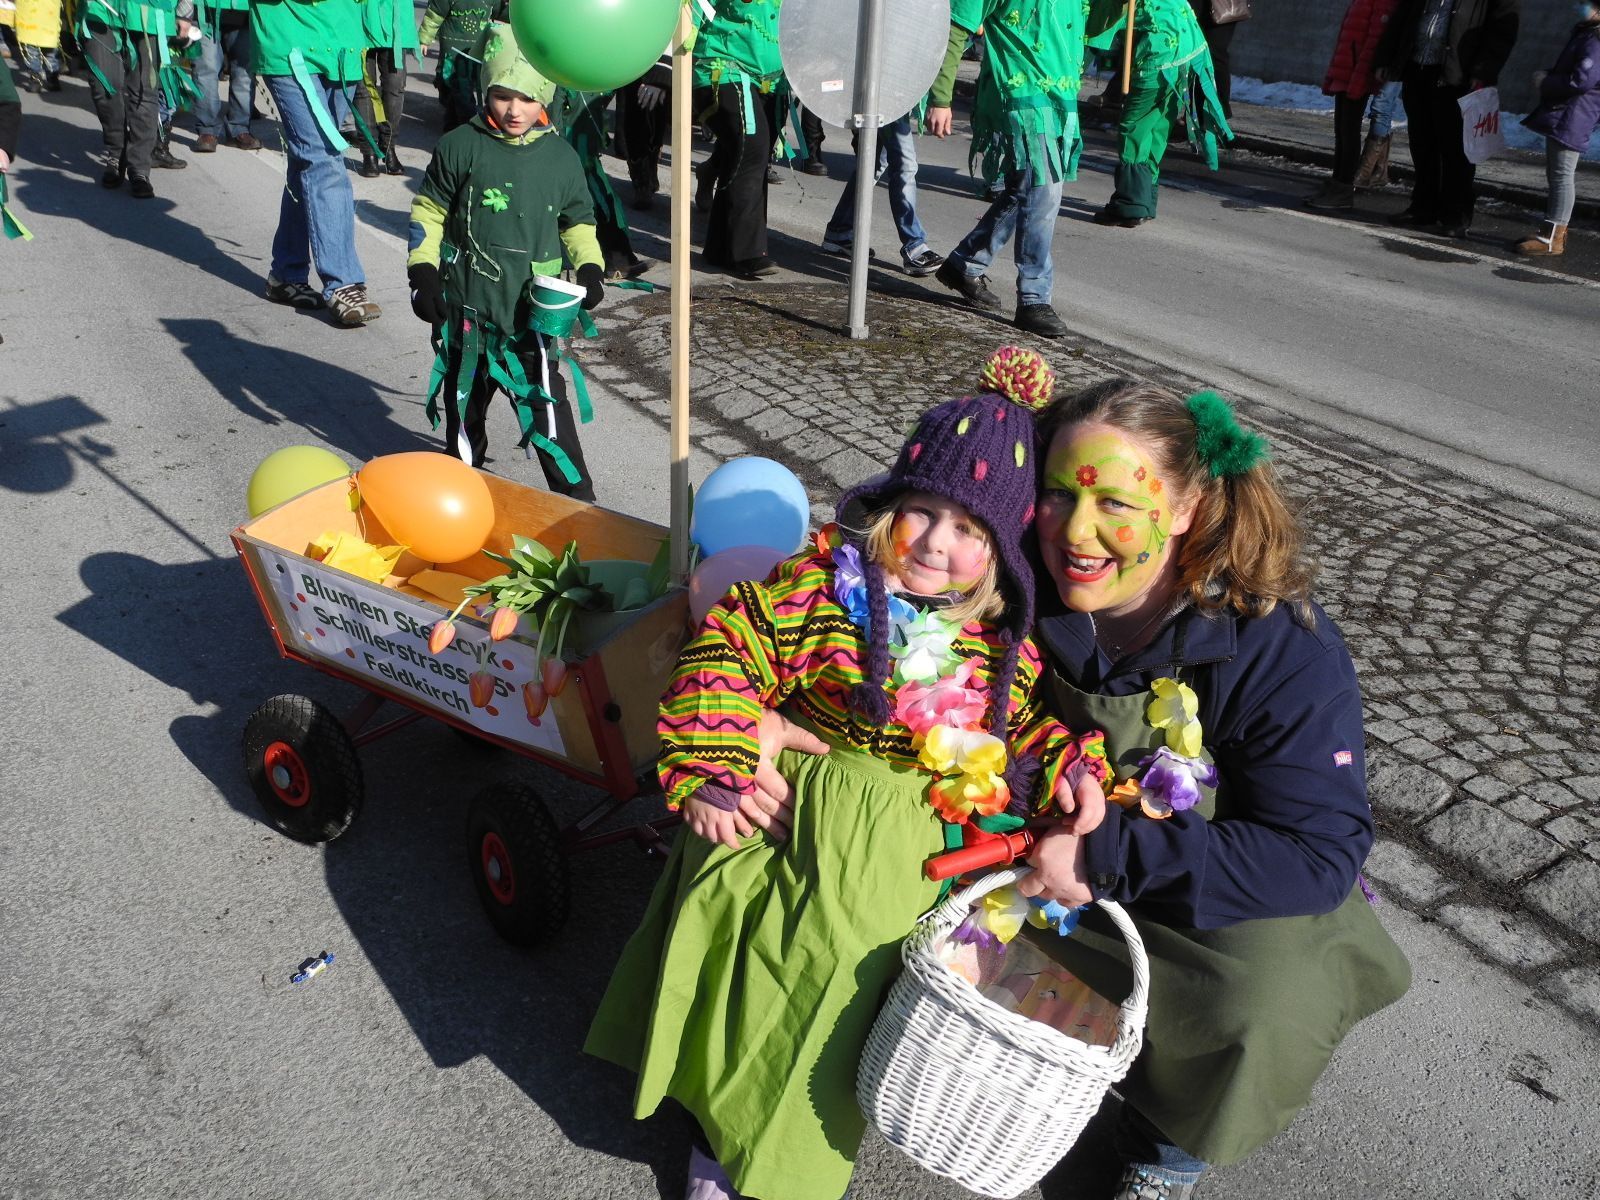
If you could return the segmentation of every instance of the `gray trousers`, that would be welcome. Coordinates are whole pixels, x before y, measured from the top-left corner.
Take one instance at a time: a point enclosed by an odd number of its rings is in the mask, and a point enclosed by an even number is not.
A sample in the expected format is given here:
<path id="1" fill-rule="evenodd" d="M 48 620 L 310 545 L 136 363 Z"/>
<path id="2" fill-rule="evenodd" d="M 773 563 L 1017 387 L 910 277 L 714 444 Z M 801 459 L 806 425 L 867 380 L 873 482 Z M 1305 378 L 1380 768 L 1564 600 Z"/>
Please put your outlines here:
<path id="1" fill-rule="evenodd" d="M 101 125 L 108 161 L 123 160 L 130 175 L 149 177 L 158 130 L 158 114 L 155 67 L 147 34 L 113 30 L 91 20 L 88 24 L 89 37 L 83 44 L 84 53 L 111 86 L 109 93 L 93 70 L 90 74 L 91 95 Z M 123 38 L 136 57 L 132 66 L 118 44 Z"/>
<path id="2" fill-rule="evenodd" d="M 390 128 L 390 143 L 398 135 L 402 114 L 407 76 L 403 54 L 397 64 L 393 50 L 373 48 L 366 51 L 366 75 L 376 84 L 384 110 L 384 122 Z M 379 137 L 375 109 L 370 91 L 364 79 L 352 86 L 352 94 L 355 108 L 371 132 L 374 139 Z M 371 151 L 358 134 L 354 140 L 363 152 Z"/>
<path id="3" fill-rule="evenodd" d="M 1575 202 L 1575 175 L 1580 156 L 1579 152 L 1566 147 L 1552 138 L 1547 137 L 1547 171 L 1548 191 L 1546 219 L 1558 225 L 1569 225 Z"/>

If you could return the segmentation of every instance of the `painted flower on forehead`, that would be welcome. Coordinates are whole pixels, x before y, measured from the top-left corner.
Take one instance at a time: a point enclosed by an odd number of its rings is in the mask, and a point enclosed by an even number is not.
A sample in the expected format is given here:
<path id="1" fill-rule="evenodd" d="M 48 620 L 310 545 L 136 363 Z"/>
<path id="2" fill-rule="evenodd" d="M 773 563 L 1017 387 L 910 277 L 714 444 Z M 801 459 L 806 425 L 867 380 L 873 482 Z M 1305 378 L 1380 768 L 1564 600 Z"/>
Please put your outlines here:
<path id="1" fill-rule="evenodd" d="M 1098 473 L 1094 466 L 1085 464 L 1078 467 L 1076 473 L 1076 479 L 1080 486 L 1091 487 L 1097 483 Z"/>
<path id="2" fill-rule="evenodd" d="M 1201 751 L 1202 735 L 1200 724 L 1196 718 L 1198 710 L 1198 698 L 1192 689 L 1176 679 L 1164 677 L 1154 680 L 1151 690 L 1156 697 L 1147 708 L 1147 720 L 1153 728 L 1164 730 L 1167 746 L 1181 755 L 1191 758 L 1198 757 Z"/>
<path id="3" fill-rule="evenodd" d="M 1202 798 L 1201 786 L 1216 787 L 1218 777 L 1215 765 L 1197 757 L 1183 757 L 1164 745 L 1140 763 L 1140 770 L 1145 773 L 1140 777 L 1142 807 L 1149 816 L 1161 818 L 1195 807 Z"/>
<path id="4" fill-rule="evenodd" d="M 971 727 L 981 722 L 987 707 L 987 690 L 972 685 L 972 679 L 983 660 L 975 656 L 966 660 L 951 674 L 941 677 L 931 684 L 911 682 L 899 687 L 895 699 L 895 720 L 910 729 L 915 737 L 923 738 L 937 725 Z"/>
<path id="5" fill-rule="evenodd" d="M 902 631 L 903 641 L 889 646 L 890 653 L 896 660 L 896 672 L 902 681 L 930 683 L 949 673 L 960 660 L 951 647 L 960 629 L 932 610 L 915 617 Z"/>

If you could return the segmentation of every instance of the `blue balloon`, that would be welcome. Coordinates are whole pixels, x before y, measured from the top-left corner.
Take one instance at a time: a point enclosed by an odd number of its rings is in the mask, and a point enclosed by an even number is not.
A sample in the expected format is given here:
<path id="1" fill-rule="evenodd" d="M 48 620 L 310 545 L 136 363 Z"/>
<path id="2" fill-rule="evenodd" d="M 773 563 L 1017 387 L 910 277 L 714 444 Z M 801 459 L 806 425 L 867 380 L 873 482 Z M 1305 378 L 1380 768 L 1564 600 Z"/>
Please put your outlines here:
<path id="1" fill-rule="evenodd" d="M 810 524 L 810 505 L 804 487 L 793 473 L 779 463 L 762 457 L 746 457 L 729 461 L 712 472 L 695 494 L 690 534 L 705 558 L 738 546 L 767 546 L 789 556 L 798 548 Z"/>

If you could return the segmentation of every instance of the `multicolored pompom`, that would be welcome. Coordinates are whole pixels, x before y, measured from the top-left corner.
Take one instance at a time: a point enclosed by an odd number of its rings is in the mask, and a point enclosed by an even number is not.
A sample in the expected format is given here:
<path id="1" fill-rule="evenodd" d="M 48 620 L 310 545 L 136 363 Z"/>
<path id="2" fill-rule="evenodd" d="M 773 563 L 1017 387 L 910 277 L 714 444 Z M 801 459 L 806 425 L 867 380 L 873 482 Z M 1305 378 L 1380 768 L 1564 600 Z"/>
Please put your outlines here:
<path id="1" fill-rule="evenodd" d="M 1001 395 L 1026 408 L 1038 410 L 1050 401 L 1055 384 L 1054 372 L 1039 354 L 1027 349 L 1011 346 L 996 351 L 986 363 L 981 376 L 981 385 L 984 391 Z"/>

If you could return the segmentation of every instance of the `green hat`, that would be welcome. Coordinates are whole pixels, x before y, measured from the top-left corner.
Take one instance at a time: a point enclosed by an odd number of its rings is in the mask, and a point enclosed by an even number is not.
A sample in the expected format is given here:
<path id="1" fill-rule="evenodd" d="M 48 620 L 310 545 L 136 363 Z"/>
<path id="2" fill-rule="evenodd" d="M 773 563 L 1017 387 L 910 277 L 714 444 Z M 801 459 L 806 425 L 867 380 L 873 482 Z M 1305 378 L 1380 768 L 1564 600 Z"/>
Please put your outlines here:
<path id="1" fill-rule="evenodd" d="M 522 54 L 511 26 L 502 22 L 491 22 L 486 29 L 481 53 L 482 67 L 480 76 L 482 92 L 485 96 L 491 87 L 503 87 L 546 105 L 553 99 L 557 85 L 539 73 Z"/>

